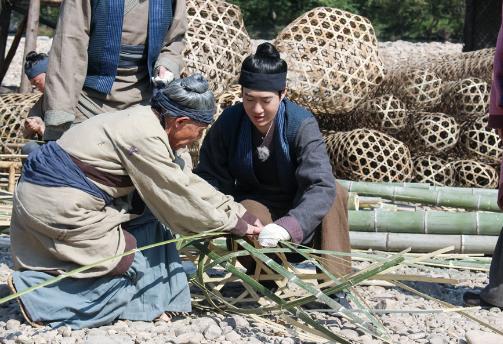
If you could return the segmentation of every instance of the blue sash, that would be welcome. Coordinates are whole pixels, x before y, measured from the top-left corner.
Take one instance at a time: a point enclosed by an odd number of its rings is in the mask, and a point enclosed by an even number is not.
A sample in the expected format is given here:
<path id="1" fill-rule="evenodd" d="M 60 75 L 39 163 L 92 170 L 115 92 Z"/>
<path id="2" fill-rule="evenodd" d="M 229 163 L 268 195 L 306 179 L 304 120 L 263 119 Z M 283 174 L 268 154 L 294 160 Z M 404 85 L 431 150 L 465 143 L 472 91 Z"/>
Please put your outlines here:
<path id="1" fill-rule="evenodd" d="M 91 195 L 103 199 L 107 205 L 112 202 L 113 198 L 89 180 L 76 164 L 72 160 L 69 154 L 60 147 L 55 141 L 51 141 L 29 155 L 27 161 L 24 163 L 21 177 L 21 181 L 29 182 L 33 184 L 50 187 L 70 187 L 78 189 Z"/>

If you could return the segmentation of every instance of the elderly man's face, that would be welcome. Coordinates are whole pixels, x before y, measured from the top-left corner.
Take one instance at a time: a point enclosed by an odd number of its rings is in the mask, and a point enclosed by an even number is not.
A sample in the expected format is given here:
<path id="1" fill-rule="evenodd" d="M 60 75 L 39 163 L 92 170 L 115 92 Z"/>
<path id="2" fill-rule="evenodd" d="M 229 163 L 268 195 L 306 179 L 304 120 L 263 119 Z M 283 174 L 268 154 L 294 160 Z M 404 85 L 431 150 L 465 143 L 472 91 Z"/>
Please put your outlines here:
<path id="1" fill-rule="evenodd" d="M 39 74 L 30 80 L 30 83 L 35 87 L 41 92 L 43 93 L 45 89 L 45 81 L 46 73 L 43 73 Z"/>
<path id="2" fill-rule="evenodd" d="M 169 141 L 172 149 L 177 150 L 184 147 L 189 145 L 198 140 L 202 137 L 204 131 L 207 127 L 206 124 L 194 121 L 187 117 L 168 118 L 166 125 L 166 131 L 168 135 Z"/>

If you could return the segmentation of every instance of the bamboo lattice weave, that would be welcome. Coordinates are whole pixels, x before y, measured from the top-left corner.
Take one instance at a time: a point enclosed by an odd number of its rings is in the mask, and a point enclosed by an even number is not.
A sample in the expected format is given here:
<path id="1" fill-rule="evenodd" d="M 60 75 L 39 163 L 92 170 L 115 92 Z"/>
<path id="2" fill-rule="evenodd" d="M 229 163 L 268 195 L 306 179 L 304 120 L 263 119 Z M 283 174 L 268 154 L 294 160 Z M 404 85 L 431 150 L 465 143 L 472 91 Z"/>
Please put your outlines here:
<path id="1" fill-rule="evenodd" d="M 22 145 L 25 141 L 22 135 L 23 122 L 34 103 L 40 98 L 41 94 L 8 94 L 0 96 L 0 154 L 19 154 Z"/>
<path id="2" fill-rule="evenodd" d="M 367 129 L 357 129 L 349 132 L 329 134 L 325 138 L 327 149 L 337 176 L 351 179 L 369 181 L 410 181 L 413 173 L 411 156 L 408 148 L 401 142 L 392 137 L 375 130 Z"/>
<path id="3" fill-rule="evenodd" d="M 199 0 L 187 0 L 188 30 L 186 36 L 187 43 L 184 55 L 186 66 L 183 73 L 188 74 L 199 72 L 206 77 L 210 84 L 210 89 L 217 95 L 225 91 L 226 87 L 237 81 L 242 61 L 251 51 L 251 41 L 245 28 L 240 9 L 236 6 L 220 0 L 209 1 Z"/>
<path id="4" fill-rule="evenodd" d="M 387 94 L 382 96 L 370 99 L 360 106 L 356 111 L 355 116 L 359 122 L 363 122 L 367 128 L 378 130 L 388 134 L 395 134 L 405 129 L 409 123 L 409 112 L 403 102 L 395 96 L 391 94 Z"/>
<path id="5" fill-rule="evenodd" d="M 497 188 L 499 179 L 497 172 L 493 167 L 487 164 L 472 160 L 460 160 L 452 163 L 453 167 L 456 172 L 457 185 L 466 187 L 485 188 Z"/>
<path id="6" fill-rule="evenodd" d="M 486 114 L 489 102 L 489 88 L 486 82 L 477 78 L 469 78 L 458 81 L 447 83 L 444 89 L 442 99 L 442 105 L 441 110 L 452 115 L 456 118 L 471 117 L 477 117 Z"/>
<path id="7" fill-rule="evenodd" d="M 378 56 L 377 47 L 377 42 L 373 28 L 368 19 L 335 8 L 321 7 L 309 11 L 292 22 L 279 33 L 274 42 L 279 51 L 282 52 L 289 68 L 288 81 L 289 92 L 292 99 L 309 108 L 315 113 L 331 114 L 348 112 L 355 108 L 361 101 L 374 92 L 375 88 L 379 85 L 384 75 L 382 62 Z"/>
<path id="8" fill-rule="evenodd" d="M 452 166 L 445 159 L 430 155 L 425 156 L 421 156 L 413 158 L 414 174 L 414 182 L 427 183 L 438 186 L 449 186 L 454 185 L 455 179 L 455 174 Z"/>
<path id="9" fill-rule="evenodd" d="M 474 120 L 468 122 L 463 126 L 460 138 L 460 147 L 464 152 L 466 157 L 491 164 L 499 164 L 501 160 L 503 149 L 500 137 L 493 129 L 488 128 L 488 115 L 485 115 Z"/>
<path id="10" fill-rule="evenodd" d="M 458 124 L 453 117 L 440 113 L 435 113 L 419 112 L 414 115 L 415 119 L 413 123 L 413 134 L 412 132 L 410 147 L 415 154 L 422 153 L 430 154 L 433 153 L 445 153 L 455 147 L 459 138 L 460 129 Z"/>

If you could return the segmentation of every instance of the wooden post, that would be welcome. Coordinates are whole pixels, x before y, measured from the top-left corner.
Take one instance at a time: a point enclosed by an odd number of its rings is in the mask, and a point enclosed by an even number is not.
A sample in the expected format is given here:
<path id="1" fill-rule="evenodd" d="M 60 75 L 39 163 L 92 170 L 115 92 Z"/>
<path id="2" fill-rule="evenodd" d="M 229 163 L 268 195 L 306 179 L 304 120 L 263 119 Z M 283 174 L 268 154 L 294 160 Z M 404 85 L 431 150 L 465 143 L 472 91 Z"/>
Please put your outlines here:
<path id="1" fill-rule="evenodd" d="M 0 84 L 1 84 L 6 74 L 10 64 L 15 55 L 17 49 L 19 45 L 20 40 L 22 36 L 22 34 L 25 30 L 27 21 L 27 16 L 24 16 L 23 20 L 18 24 L 18 26 L 16 34 L 13 40 L 8 53 L 4 60 L 3 66 L 0 70 Z"/>
<path id="2" fill-rule="evenodd" d="M 9 2 L 3 1 L 0 7 L 0 65 L 0 71 L 2 70 L 5 62 L 5 54 L 7 41 L 9 30 L 11 13 L 13 8 Z"/>
<path id="3" fill-rule="evenodd" d="M 25 38 L 25 48 L 23 56 L 23 62 L 27 54 L 27 53 L 33 50 L 36 50 L 36 46 L 38 33 L 39 24 L 40 8 L 40 0 L 30 0 L 30 5 L 28 13 L 28 19 Z M 21 80 L 20 92 L 23 93 L 31 92 L 31 86 L 29 81 L 24 72 L 24 62 L 23 64 Z"/>
<path id="4" fill-rule="evenodd" d="M 12 163 L 9 168 L 8 188 L 8 192 L 13 193 L 15 188 L 16 182 L 15 174 L 16 170 L 16 164 L 14 163 Z"/>

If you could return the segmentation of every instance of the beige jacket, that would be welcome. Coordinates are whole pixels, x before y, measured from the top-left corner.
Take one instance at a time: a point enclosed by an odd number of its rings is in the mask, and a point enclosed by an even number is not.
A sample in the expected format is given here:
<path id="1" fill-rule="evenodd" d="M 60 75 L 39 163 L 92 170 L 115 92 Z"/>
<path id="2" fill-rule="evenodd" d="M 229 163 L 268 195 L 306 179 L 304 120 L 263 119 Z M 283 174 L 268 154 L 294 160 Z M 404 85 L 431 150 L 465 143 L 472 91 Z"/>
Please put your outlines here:
<path id="1" fill-rule="evenodd" d="M 93 90 L 83 89 L 88 63 L 87 51 L 91 24 L 91 0 L 65 0 L 62 4 L 56 32 L 53 41 L 50 53 L 43 107 L 46 127 L 62 126 L 59 131 L 66 130 L 72 122 L 78 123 L 97 114 L 125 109 L 133 105 L 146 103 L 150 99 L 152 90 L 148 73 L 145 66 L 126 68 L 118 68 L 116 77 L 110 94 L 102 94 Z M 175 6 L 171 25 L 165 36 L 164 43 L 156 63 L 156 68 L 161 65 L 165 67 L 178 77 L 184 64 L 182 54 L 185 47 L 185 33 L 187 29 L 186 8 L 185 0 L 177 0 L 173 2 Z M 147 38 L 148 16 L 148 0 L 138 0 L 139 4 L 130 10 L 124 17 L 121 44 L 136 45 L 146 44 Z M 60 133 L 53 133 L 49 127 L 45 135 L 45 139 L 52 140 L 59 137 Z"/>
<path id="2" fill-rule="evenodd" d="M 233 201 L 232 197 L 222 194 L 198 176 L 187 170 L 183 171 L 174 161 L 176 157 L 170 146 L 167 135 L 150 107 L 138 105 L 127 110 L 97 116 L 69 129 L 57 142 L 71 156 L 87 166 L 91 166 L 104 175 L 130 179 L 132 186 L 93 182 L 114 198 L 121 197 L 136 189 L 154 215 L 174 232 L 182 234 L 198 233 L 213 229 L 232 232 L 238 235 L 245 235 L 246 223 L 242 218 L 249 219 L 243 206 Z M 11 231 L 13 259 L 16 269 L 51 270 L 63 271 L 123 252 L 127 248 L 125 234 L 121 228 L 121 224 L 135 217 L 125 209 L 105 205 L 104 201 L 79 190 L 65 187 L 54 188 L 35 185 L 27 182 L 20 182 L 15 192 Z M 79 278 L 103 275 L 113 270 L 119 261 L 114 261 L 80 274 Z M 86 137 L 88 143 L 84 145 L 73 138 Z"/>

